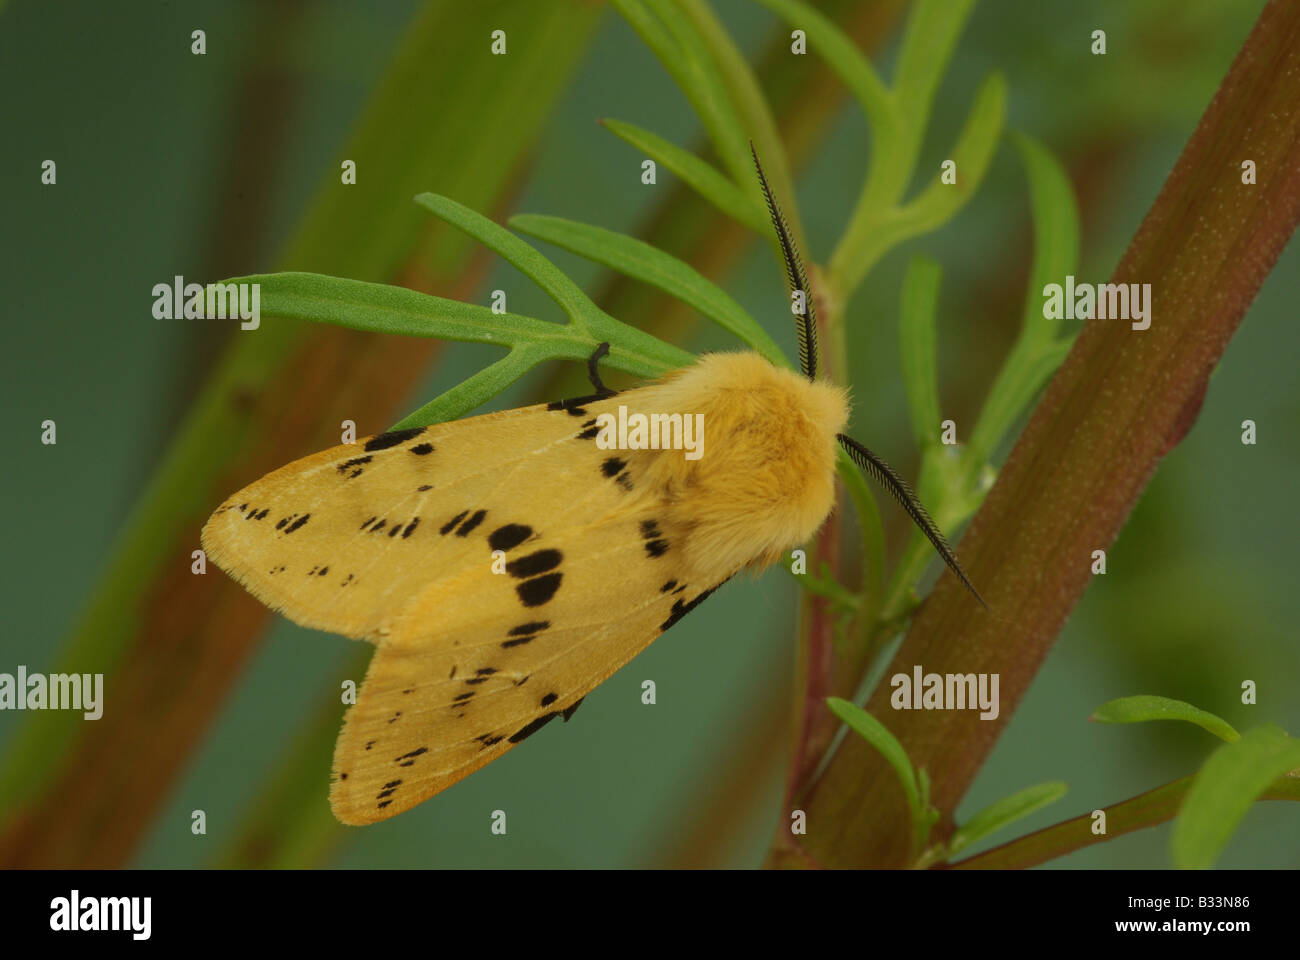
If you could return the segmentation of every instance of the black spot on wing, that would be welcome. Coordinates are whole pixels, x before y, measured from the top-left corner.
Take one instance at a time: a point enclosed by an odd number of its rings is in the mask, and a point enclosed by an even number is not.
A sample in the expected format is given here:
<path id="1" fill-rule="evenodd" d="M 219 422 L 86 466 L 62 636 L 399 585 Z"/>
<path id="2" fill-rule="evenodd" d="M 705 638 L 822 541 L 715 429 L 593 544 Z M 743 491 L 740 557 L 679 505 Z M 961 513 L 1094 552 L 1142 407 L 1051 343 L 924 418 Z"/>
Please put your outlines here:
<path id="1" fill-rule="evenodd" d="M 403 531 L 402 534 L 402 538 L 409 538 L 415 530 L 419 523 L 420 519 L 418 516 L 413 518 Z"/>
<path id="2" fill-rule="evenodd" d="M 665 540 L 660 539 L 658 540 L 649 541 L 644 544 L 647 554 L 652 558 L 657 558 L 667 552 L 669 548 L 669 543 Z"/>
<path id="3" fill-rule="evenodd" d="M 703 592 L 685 604 L 681 599 L 675 601 L 669 617 L 660 627 L 661 631 L 666 631 L 674 625 L 711 595 L 711 594 L 723 584 L 719 584 Z"/>
<path id="4" fill-rule="evenodd" d="M 476 528 L 481 524 L 486 514 L 486 510 L 478 510 L 466 520 L 461 525 L 456 531 L 456 535 L 460 537 L 466 537 Z"/>
<path id="5" fill-rule="evenodd" d="M 560 551 L 552 549 L 544 549 L 506 563 L 506 570 L 512 576 L 518 579 L 528 578 L 552 570 L 560 564 L 563 558 Z"/>
<path id="6" fill-rule="evenodd" d="M 509 737 L 509 742 L 513 744 L 519 743 L 536 732 L 560 714 L 557 711 L 540 716 Z"/>
<path id="7" fill-rule="evenodd" d="M 344 475 L 346 479 L 350 479 L 360 475 L 363 471 L 362 466 L 371 462 L 374 459 L 369 455 L 350 459 L 335 466 L 339 473 Z"/>
<path id="8" fill-rule="evenodd" d="M 548 403 L 546 409 L 550 411 L 564 411 L 573 417 L 585 416 L 589 413 L 582 405 L 602 398 L 599 394 Z"/>
<path id="9" fill-rule="evenodd" d="M 551 692 L 542 697 L 541 702 L 541 706 L 548 706 L 558 699 L 558 694 Z"/>
<path id="10" fill-rule="evenodd" d="M 409 451 L 413 454 L 421 456 L 427 455 L 433 452 L 435 448 L 431 443 L 425 442 L 409 448 Z"/>
<path id="11" fill-rule="evenodd" d="M 516 590 L 519 597 L 524 606 L 529 607 L 542 606 L 551 600 L 559 588 L 563 575 L 557 572 L 547 574 L 523 582 L 517 585 Z"/>
<path id="12" fill-rule="evenodd" d="M 433 489 L 432 485 L 428 484 L 424 484 L 416 488 L 418 492 L 424 492 Z"/>
<path id="13" fill-rule="evenodd" d="M 677 581 L 674 579 L 669 579 L 660 589 L 660 591 L 665 593 L 670 591 L 677 586 Z"/>
<path id="14" fill-rule="evenodd" d="M 363 523 L 360 528 L 363 531 L 372 523 L 378 518 L 376 516 L 372 516 Z"/>
<path id="15" fill-rule="evenodd" d="M 411 429 L 390 431 L 373 437 L 366 442 L 363 449 L 368 452 L 386 449 L 396 446 L 423 433 L 426 428 L 421 427 Z"/>
<path id="16" fill-rule="evenodd" d="M 507 649 L 528 643 L 540 632 L 550 627 L 550 621 L 532 621 L 512 628 L 508 633 L 508 639 L 500 644 L 503 649 Z"/>
<path id="17" fill-rule="evenodd" d="M 311 514 L 308 513 L 294 521 L 285 528 L 284 532 L 286 535 L 294 532 L 303 526 L 309 521 Z"/>
<path id="18" fill-rule="evenodd" d="M 415 762 L 415 758 L 427 752 L 428 747 L 421 747 L 395 758 L 395 762 L 400 766 L 412 766 Z"/>
<path id="19" fill-rule="evenodd" d="M 576 435 L 575 439 L 585 440 L 596 438 L 600 432 L 600 428 L 596 426 L 591 426 Z"/>
<path id="20" fill-rule="evenodd" d="M 498 550 L 507 551 L 517 546 L 529 538 L 533 532 L 531 527 L 524 525 L 511 523 L 498 528 L 489 535 L 488 542 L 492 550 Z"/>
<path id="21" fill-rule="evenodd" d="M 447 535 L 454 528 L 468 515 L 468 511 L 462 511 L 441 527 L 439 531 L 441 535 Z"/>
<path id="22" fill-rule="evenodd" d="M 623 470 L 627 462 L 617 457 L 611 457 L 602 462 L 601 471 L 606 478 L 614 478 Z"/>

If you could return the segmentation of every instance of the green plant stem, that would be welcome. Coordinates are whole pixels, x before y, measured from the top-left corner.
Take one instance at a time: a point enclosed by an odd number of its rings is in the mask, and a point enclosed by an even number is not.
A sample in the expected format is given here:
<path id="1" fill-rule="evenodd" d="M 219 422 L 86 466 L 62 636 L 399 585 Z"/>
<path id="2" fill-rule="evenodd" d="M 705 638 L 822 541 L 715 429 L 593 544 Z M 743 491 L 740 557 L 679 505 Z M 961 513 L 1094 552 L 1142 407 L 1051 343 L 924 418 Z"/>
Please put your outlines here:
<path id="1" fill-rule="evenodd" d="M 1080 849 L 1171 820 L 1176 814 L 1195 777 L 1187 776 L 1117 804 L 1105 808 L 1105 834 L 1093 834 L 1096 816 L 1091 812 L 1032 833 L 951 865 L 951 869 L 1023 869 L 1036 866 Z M 1278 779 L 1259 799 L 1300 801 L 1300 777 L 1284 777 Z"/>
<path id="2" fill-rule="evenodd" d="M 26 716 L 0 766 L 0 864 L 46 867 L 117 867 L 128 861 L 209 728 L 272 614 L 212 566 L 202 577 L 189 572 L 201 525 L 216 503 L 238 487 L 306 452 L 338 442 L 338 423 L 345 417 L 382 429 L 425 369 L 437 345 L 286 322 L 232 335 L 230 349 L 209 375 L 120 533 L 82 616 L 59 656 L 57 672 L 103 672 L 114 695 L 112 709 L 92 725 L 70 711 L 44 711 Z M 469 242 L 423 216 L 408 199 L 433 181 L 479 209 L 492 210 L 514 189 L 521 163 L 602 13 L 586 6 L 524 5 L 514 27 L 536 42 L 513 48 L 510 58 L 483 58 L 480 41 L 493 29 L 496 13 L 445 0 L 428 0 L 417 10 L 356 129 L 334 159 L 323 159 L 321 188 L 279 264 L 283 269 L 310 270 L 380 282 L 396 278 L 468 297 L 476 279 Z M 354 159 L 363 175 L 356 188 L 340 186 L 338 158 Z M 419 253 L 431 237 L 438 238 L 432 271 Z"/>

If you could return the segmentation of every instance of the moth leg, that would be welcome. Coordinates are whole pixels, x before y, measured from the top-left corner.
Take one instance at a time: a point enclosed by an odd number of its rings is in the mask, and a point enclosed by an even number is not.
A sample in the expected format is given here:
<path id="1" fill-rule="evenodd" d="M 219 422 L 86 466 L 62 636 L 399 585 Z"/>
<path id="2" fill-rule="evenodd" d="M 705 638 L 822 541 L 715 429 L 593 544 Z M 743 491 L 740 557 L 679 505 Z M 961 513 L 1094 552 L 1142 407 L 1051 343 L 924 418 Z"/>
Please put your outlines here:
<path id="1" fill-rule="evenodd" d="M 596 391 L 595 399 L 603 399 L 613 396 L 616 392 L 606 387 L 601 380 L 598 369 L 598 361 L 609 354 L 610 348 L 609 342 L 601 342 L 587 361 L 589 379 Z"/>
<path id="2" fill-rule="evenodd" d="M 585 404 L 610 398 L 619 393 L 607 387 L 601 380 L 598 370 L 598 361 L 609 353 L 610 347 L 609 342 L 601 342 L 587 361 L 589 379 L 597 392 L 593 395 L 550 402 L 546 407 L 550 410 L 564 410 L 576 416 L 586 415 L 587 411 L 582 408 Z"/>

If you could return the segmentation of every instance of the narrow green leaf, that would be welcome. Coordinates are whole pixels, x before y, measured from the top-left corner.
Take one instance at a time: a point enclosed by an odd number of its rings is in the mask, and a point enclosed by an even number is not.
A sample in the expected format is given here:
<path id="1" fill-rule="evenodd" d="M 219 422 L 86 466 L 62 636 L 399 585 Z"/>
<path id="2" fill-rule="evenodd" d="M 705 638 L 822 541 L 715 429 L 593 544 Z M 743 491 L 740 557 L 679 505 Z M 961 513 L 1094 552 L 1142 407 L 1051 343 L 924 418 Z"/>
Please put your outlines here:
<path id="1" fill-rule="evenodd" d="M 723 85 L 701 39 L 671 0 L 611 0 L 612 5 L 624 16 L 651 49 L 688 99 L 703 123 L 712 143 L 737 183 L 741 182 L 737 174 L 748 164 L 744 135 Z"/>
<path id="2" fill-rule="evenodd" d="M 712 143 L 737 184 L 748 184 L 752 178 L 751 163 L 748 148 L 750 133 L 743 125 L 717 59 L 693 18 L 687 13 L 684 0 L 645 0 L 646 4 L 655 12 L 681 50 L 677 65 L 663 64 L 672 72 L 707 129 Z"/>
<path id="3" fill-rule="evenodd" d="M 519 347 L 510 351 L 506 356 L 482 369 L 405 417 L 390 429 L 402 429 L 426 426 L 456 419 L 471 411 L 503 391 L 539 362 L 547 358 L 545 352 L 534 347 Z"/>
<path id="4" fill-rule="evenodd" d="M 917 130 L 924 131 L 928 125 L 930 107 L 937 89 L 950 61 L 958 38 L 972 11 L 974 0 L 919 0 L 914 4 L 905 28 L 894 76 L 893 87 L 909 121 Z"/>
<path id="5" fill-rule="evenodd" d="M 776 364 L 789 367 L 789 362 L 777 344 L 741 306 L 723 290 L 686 263 L 638 239 L 599 227 L 553 216 L 524 214 L 513 217 L 509 222 L 512 229 L 551 243 L 660 289 L 693 307 Z"/>
<path id="6" fill-rule="evenodd" d="M 446 197 L 428 192 L 415 196 L 415 202 L 443 220 L 492 249 L 535 283 L 564 310 L 572 323 L 583 329 L 591 314 L 598 311 L 594 304 L 568 277 L 534 248 L 488 218 Z"/>
<path id="7" fill-rule="evenodd" d="M 826 702 L 831 711 L 878 751 L 895 770 L 907 800 L 914 824 L 923 823 L 924 812 L 920 804 L 920 790 L 917 778 L 907 753 L 895 736 L 870 713 L 841 698 L 829 697 Z"/>
<path id="8" fill-rule="evenodd" d="M 514 348 L 510 354 L 403 419 L 401 426 L 422 425 L 463 415 L 513 382 L 534 365 L 550 359 L 586 360 L 603 340 L 612 344 L 604 364 L 638 376 L 655 377 L 694 361 L 694 356 L 632 327 L 622 324 L 595 308 L 584 325 L 555 323 L 517 314 L 496 314 L 488 307 L 432 296 L 400 287 L 304 273 L 279 273 L 238 278 L 229 282 L 256 282 L 260 285 L 262 317 L 332 323 L 359 330 L 469 342 L 489 343 Z"/>
<path id="9" fill-rule="evenodd" d="M 1070 336 L 1037 349 L 1024 345 L 1016 345 L 1008 356 L 991 389 L 971 437 L 970 445 L 972 462 L 986 462 L 998 444 L 1052 376 L 1073 347 L 1074 337 Z"/>
<path id="10" fill-rule="evenodd" d="M 649 131 L 625 122 L 606 118 L 599 122 L 614 134 L 666 168 L 721 211 L 737 221 L 759 232 L 767 232 L 768 225 L 765 213 L 753 203 L 752 199 L 713 166 L 692 153 Z"/>
<path id="11" fill-rule="evenodd" d="M 873 158 L 873 167 L 848 224 L 832 255 L 830 268 L 844 294 L 851 293 L 884 254 L 911 237 L 937 228 L 951 218 L 973 195 L 987 171 L 1003 129 L 1006 103 L 1006 84 L 1000 73 L 988 76 L 978 90 L 960 136 L 947 158 L 956 162 L 957 184 L 943 184 L 941 169 L 923 192 L 902 207 L 895 206 L 900 192 L 911 177 L 911 165 L 903 166 L 903 152 Z"/>
<path id="12" fill-rule="evenodd" d="M 931 805 L 930 800 L 931 784 L 927 770 L 922 767 L 917 769 L 917 775 L 919 795 L 919 807 L 922 812 L 920 820 L 914 824 L 913 835 L 913 851 L 915 855 L 920 855 L 927 845 L 929 836 L 934 824 L 938 822 L 941 815 L 939 810 Z"/>
<path id="13" fill-rule="evenodd" d="M 1270 724 L 1247 731 L 1238 741 L 1219 746 L 1205 762 L 1184 799 L 1174 824 L 1171 841 L 1174 865 L 1180 869 L 1207 869 L 1214 864 L 1254 800 L 1266 790 L 1274 779 L 1290 773 L 1300 773 L 1300 741 L 1290 738 L 1279 728 Z"/>
<path id="14" fill-rule="evenodd" d="M 1063 283 L 1067 275 L 1073 274 L 1078 264 L 1080 237 L 1079 217 L 1072 187 L 1065 169 L 1050 151 L 1037 140 L 1023 133 L 1011 130 L 1009 137 L 1021 157 L 1029 184 L 1031 207 L 1035 231 L 1035 245 L 1030 280 L 1026 294 L 1023 330 L 1026 337 L 1040 343 L 1052 342 L 1062 321 L 1044 317 L 1042 290 L 1047 283 Z"/>
<path id="15" fill-rule="evenodd" d="M 929 187 L 901 210 L 902 223 L 898 228 L 907 236 L 934 229 L 947 221 L 968 201 L 980 184 L 991 162 L 1003 130 L 1006 111 L 1007 85 L 1002 75 L 996 72 L 989 75 L 979 87 L 962 131 L 947 158 L 955 162 L 957 183 L 945 184 L 941 181 L 942 170 L 936 174 Z"/>
<path id="16" fill-rule="evenodd" d="M 936 318 L 938 294 L 942 275 L 939 265 L 933 261 L 918 257 L 911 261 L 904 279 L 900 312 L 900 345 L 902 357 L 902 374 L 915 439 L 922 450 L 939 443 L 939 427 L 941 420 L 937 369 Z"/>
<path id="17" fill-rule="evenodd" d="M 1042 318 L 1043 307 L 1042 290 L 1047 283 L 1060 283 L 1077 269 L 1079 249 L 1079 219 L 1073 193 L 1063 167 L 1044 146 L 1022 133 L 1011 134 L 1023 161 L 1029 185 L 1034 229 L 1034 254 L 1020 333 L 990 390 L 970 440 L 973 462 L 985 462 L 1068 353 L 1074 338 L 1054 340 L 1059 322 Z"/>
<path id="18" fill-rule="evenodd" d="M 1057 801 L 1067 793 L 1069 787 L 1065 782 L 1053 781 L 1028 787 L 998 801 L 980 811 L 954 832 L 948 843 L 947 856 L 951 858 L 967 847 L 1010 824 L 1031 814 Z"/>
<path id="19" fill-rule="evenodd" d="M 692 25 L 715 70 L 737 122 L 737 138 L 734 154 L 724 154 L 740 164 L 732 170 L 737 182 L 761 211 L 764 207 L 747 145 L 752 142 L 762 160 L 769 183 L 779 197 L 787 198 L 783 204 L 790 229 L 801 248 L 809 249 L 794 200 L 794 186 L 783 144 L 766 96 L 754 72 L 727 30 L 705 0 L 673 0 L 673 5 Z"/>
<path id="20" fill-rule="evenodd" d="M 756 0 L 783 18 L 791 26 L 805 31 L 810 50 L 821 57 L 860 104 L 870 124 L 876 153 L 886 152 L 896 135 L 899 122 L 895 100 L 874 69 L 849 36 L 834 22 L 810 5 L 797 0 Z"/>
<path id="21" fill-rule="evenodd" d="M 917 778 L 919 795 L 918 797 L 920 808 L 928 812 L 930 811 L 930 779 L 928 773 L 924 767 L 917 770 Z"/>
<path id="22" fill-rule="evenodd" d="M 679 45 L 642 0 L 611 0 L 611 3 L 638 34 L 642 40 L 665 66 L 679 63 L 682 53 Z M 674 68 L 669 66 L 670 71 Z"/>
<path id="23" fill-rule="evenodd" d="M 1178 720 L 1193 723 L 1229 743 L 1239 740 L 1241 735 L 1228 722 L 1217 716 L 1183 701 L 1154 695 L 1139 695 L 1112 700 L 1098 707 L 1090 719 L 1105 723 L 1131 723 L 1155 720 Z"/>
<path id="24" fill-rule="evenodd" d="M 819 574 L 797 573 L 792 575 L 804 589 L 831 602 L 839 612 L 856 611 L 861 604 L 857 595 L 836 580 L 831 572 L 827 563 L 823 562 Z"/>
<path id="25" fill-rule="evenodd" d="M 493 343 L 508 346 L 518 343 L 547 341 L 587 345 L 591 340 L 565 325 L 516 314 L 496 314 L 489 307 L 438 297 L 399 287 L 307 273 L 286 272 L 236 278 L 225 283 L 256 283 L 260 286 L 261 318 L 283 318 L 330 323 L 354 329 L 397 335 L 431 337 L 459 341 Z"/>

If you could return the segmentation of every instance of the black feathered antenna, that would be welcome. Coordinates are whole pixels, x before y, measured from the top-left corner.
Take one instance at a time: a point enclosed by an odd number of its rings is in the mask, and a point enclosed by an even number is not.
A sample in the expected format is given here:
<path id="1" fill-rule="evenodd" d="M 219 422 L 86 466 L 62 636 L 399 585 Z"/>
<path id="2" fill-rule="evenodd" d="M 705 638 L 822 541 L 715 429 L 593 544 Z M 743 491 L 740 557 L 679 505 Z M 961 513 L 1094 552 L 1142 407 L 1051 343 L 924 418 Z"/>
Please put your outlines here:
<path id="1" fill-rule="evenodd" d="M 987 612 L 988 607 L 963 570 L 954 552 L 937 526 L 906 482 L 884 461 L 871 451 L 847 435 L 837 434 L 838 440 L 855 463 L 889 491 L 905 510 L 930 541 L 949 567 Z"/>
<path id="2" fill-rule="evenodd" d="M 816 313 L 812 294 L 798 249 L 779 206 L 771 191 L 752 141 L 750 147 L 760 184 L 785 261 L 790 293 L 801 293 L 804 309 L 796 323 L 801 368 L 810 381 L 816 379 L 818 361 Z M 846 434 L 837 434 L 838 440 L 855 463 L 889 491 L 919 527 L 951 569 L 987 612 L 988 607 L 963 570 L 954 552 L 937 526 L 906 482 L 884 460 Z"/>
<path id="3" fill-rule="evenodd" d="M 762 168 L 752 140 L 750 146 L 761 187 L 785 262 L 789 286 L 792 294 L 800 293 L 805 311 L 797 316 L 796 325 L 800 365 L 803 372 L 811 381 L 816 379 L 818 362 L 816 314 L 812 294 L 798 250 L 778 203 L 773 196 Z"/>

